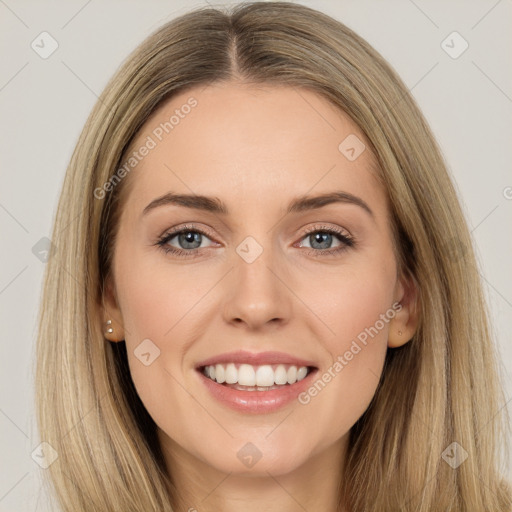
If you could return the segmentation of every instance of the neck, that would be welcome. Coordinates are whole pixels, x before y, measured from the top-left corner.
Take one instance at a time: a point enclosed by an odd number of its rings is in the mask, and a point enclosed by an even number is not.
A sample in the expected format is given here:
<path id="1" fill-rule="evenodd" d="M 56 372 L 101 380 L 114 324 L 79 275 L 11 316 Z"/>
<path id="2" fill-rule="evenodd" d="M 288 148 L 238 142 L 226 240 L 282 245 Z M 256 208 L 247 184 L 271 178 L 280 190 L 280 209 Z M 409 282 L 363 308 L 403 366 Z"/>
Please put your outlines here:
<path id="1" fill-rule="evenodd" d="M 261 474 L 252 474 L 224 473 L 196 458 L 166 436 L 160 436 L 166 462 L 175 491 L 173 510 L 177 512 L 238 512 L 242 510 L 246 512 L 304 512 L 304 510 L 323 510 L 335 512 L 345 512 L 340 503 L 339 489 L 343 471 L 343 461 L 348 435 L 307 460 L 307 462 L 288 473 L 279 475 L 268 472 Z"/>

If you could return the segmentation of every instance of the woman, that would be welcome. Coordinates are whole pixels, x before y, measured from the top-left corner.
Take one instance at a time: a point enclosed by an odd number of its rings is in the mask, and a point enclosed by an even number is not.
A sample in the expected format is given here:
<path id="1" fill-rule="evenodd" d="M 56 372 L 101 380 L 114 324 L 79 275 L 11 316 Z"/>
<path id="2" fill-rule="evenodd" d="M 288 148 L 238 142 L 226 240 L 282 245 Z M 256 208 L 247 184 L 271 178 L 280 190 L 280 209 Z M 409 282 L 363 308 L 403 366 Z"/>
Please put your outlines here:
<path id="1" fill-rule="evenodd" d="M 397 75 L 373 48 L 342 24 L 310 8 L 285 2 L 242 4 L 229 13 L 210 8 L 196 10 L 163 26 L 138 47 L 108 84 L 85 127 L 72 158 L 63 187 L 52 238 L 57 250 L 47 267 L 38 344 L 38 407 L 41 436 L 59 455 L 48 469 L 62 511 L 223 510 L 449 511 L 511 510 L 510 489 L 500 476 L 499 456 L 506 440 L 499 413 L 503 401 L 483 297 L 468 229 L 436 143 L 416 104 Z"/>

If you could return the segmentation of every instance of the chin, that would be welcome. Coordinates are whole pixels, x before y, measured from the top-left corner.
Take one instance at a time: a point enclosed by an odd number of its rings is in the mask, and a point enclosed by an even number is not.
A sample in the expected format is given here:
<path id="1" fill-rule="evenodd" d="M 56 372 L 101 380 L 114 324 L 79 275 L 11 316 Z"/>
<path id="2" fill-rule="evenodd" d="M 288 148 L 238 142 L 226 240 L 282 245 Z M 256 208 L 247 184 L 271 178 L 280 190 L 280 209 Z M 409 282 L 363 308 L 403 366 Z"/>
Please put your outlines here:
<path id="1" fill-rule="evenodd" d="M 309 457 L 307 448 L 295 436 L 292 443 L 285 444 L 277 437 L 271 441 L 265 439 L 250 441 L 250 435 L 241 439 L 232 439 L 228 447 L 226 443 L 213 453 L 209 451 L 208 455 L 201 457 L 205 463 L 221 472 L 256 477 L 268 477 L 269 473 L 275 476 L 291 473 L 306 463 Z"/>

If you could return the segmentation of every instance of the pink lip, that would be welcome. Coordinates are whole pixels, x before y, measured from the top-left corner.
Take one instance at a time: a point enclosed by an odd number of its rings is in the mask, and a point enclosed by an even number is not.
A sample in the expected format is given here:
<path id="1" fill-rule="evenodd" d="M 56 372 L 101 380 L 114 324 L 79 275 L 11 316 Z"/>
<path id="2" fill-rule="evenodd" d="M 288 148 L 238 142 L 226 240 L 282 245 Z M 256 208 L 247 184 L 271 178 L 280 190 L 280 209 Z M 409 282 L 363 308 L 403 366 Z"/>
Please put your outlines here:
<path id="1" fill-rule="evenodd" d="M 239 350 L 212 357 L 203 361 L 196 365 L 196 369 L 199 369 L 203 367 L 218 364 L 236 363 L 243 364 L 250 364 L 254 366 L 263 365 L 281 364 L 294 365 L 298 367 L 307 366 L 312 367 L 316 365 L 312 362 L 295 357 L 285 353 L 272 351 L 257 353 L 253 353 L 242 350 Z"/>
<path id="2" fill-rule="evenodd" d="M 218 383 L 207 377 L 203 373 L 198 370 L 197 374 L 213 397 L 221 403 L 239 412 L 254 414 L 262 414 L 274 412 L 288 404 L 298 397 L 298 395 L 306 390 L 312 383 L 317 370 L 314 369 L 303 379 L 291 385 L 285 385 L 281 388 L 267 391 L 245 391 L 234 389 Z"/>

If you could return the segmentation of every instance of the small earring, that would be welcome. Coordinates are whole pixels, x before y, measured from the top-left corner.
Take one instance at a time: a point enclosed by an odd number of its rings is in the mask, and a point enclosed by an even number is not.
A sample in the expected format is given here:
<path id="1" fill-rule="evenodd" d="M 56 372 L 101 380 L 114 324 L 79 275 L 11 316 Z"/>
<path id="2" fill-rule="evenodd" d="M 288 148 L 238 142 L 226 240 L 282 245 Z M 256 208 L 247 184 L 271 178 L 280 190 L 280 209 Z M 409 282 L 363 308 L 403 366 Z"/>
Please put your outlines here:
<path id="1" fill-rule="evenodd" d="M 106 333 L 113 333 L 113 327 L 112 329 L 111 327 L 107 329 Z M 111 325 L 112 323 L 113 322 L 109 319 L 106 323 L 106 325 Z"/>

